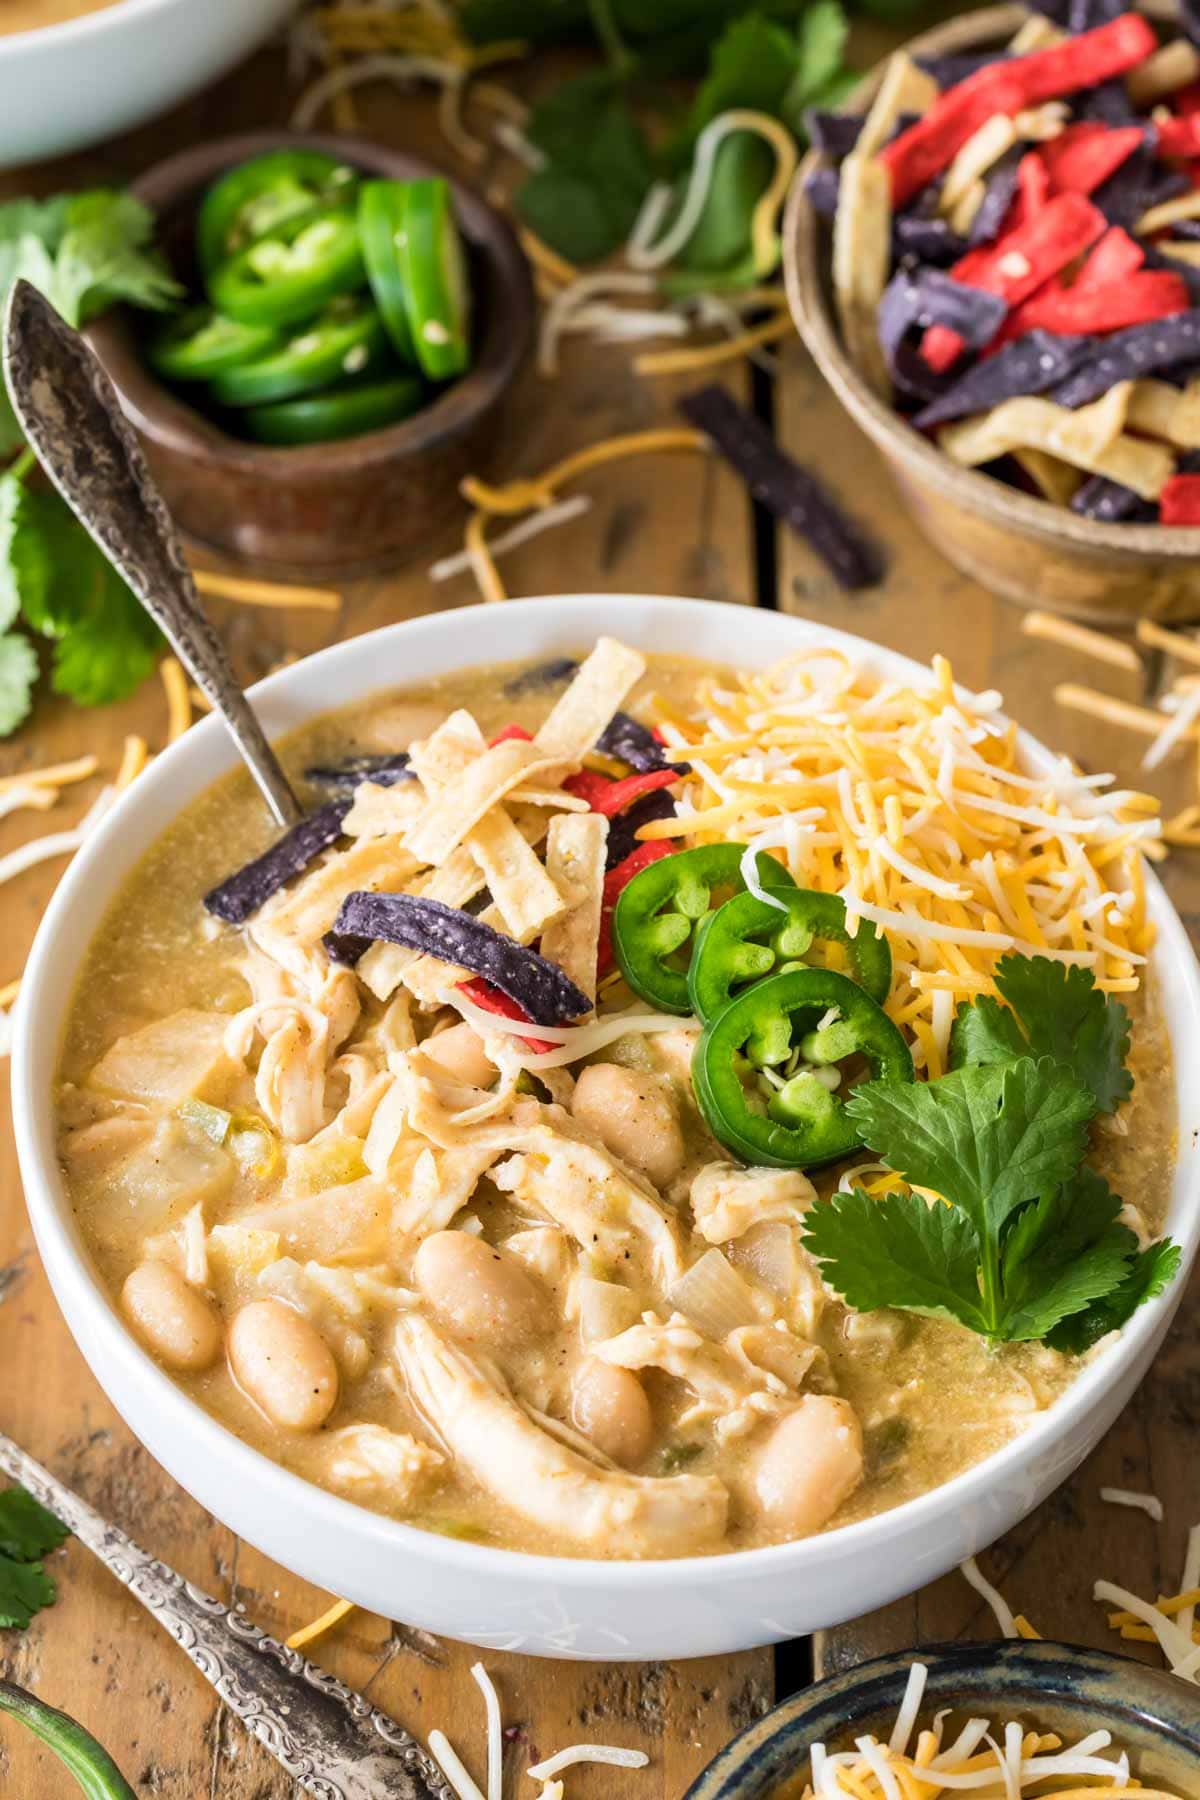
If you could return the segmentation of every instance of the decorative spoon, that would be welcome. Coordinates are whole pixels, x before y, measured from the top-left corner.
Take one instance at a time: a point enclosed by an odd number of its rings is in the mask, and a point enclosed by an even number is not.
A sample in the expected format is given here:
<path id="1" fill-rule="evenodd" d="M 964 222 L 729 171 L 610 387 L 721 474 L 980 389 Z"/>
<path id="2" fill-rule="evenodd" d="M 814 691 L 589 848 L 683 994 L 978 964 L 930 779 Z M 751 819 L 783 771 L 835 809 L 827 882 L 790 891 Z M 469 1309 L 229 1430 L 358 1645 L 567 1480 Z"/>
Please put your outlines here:
<path id="1" fill-rule="evenodd" d="M 4 319 L 3 366 L 10 399 L 21 426 L 40 463 L 79 520 L 168 639 L 189 674 L 220 713 L 276 821 L 283 827 L 297 823 L 303 813 L 259 722 L 236 679 L 223 647 L 201 607 L 171 518 L 111 384 L 90 346 L 30 283 L 20 278 L 13 284 Z"/>
<path id="2" fill-rule="evenodd" d="M 42 1502 L 93 1552 L 178 1643 L 225 1704 L 305 1792 L 322 1800 L 453 1800 L 453 1795 L 430 1756 L 404 1728 L 338 1680 L 147 1554 L 4 1435 L 0 1433 L 0 1468 Z"/>

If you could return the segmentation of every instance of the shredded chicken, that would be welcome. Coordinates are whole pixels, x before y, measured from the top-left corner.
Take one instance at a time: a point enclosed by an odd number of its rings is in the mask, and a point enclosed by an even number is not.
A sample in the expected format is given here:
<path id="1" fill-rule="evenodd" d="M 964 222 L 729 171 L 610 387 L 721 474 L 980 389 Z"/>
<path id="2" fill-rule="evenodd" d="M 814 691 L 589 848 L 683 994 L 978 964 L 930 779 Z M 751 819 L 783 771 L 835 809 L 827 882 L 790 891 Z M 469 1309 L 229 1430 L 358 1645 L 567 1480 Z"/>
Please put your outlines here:
<path id="1" fill-rule="evenodd" d="M 385 1500 L 391 1506 L 408 1506 L 432 1486 L 445 1466 L 445 1459 L 437 1450 L 408 1434 L 372 1424 L 357 1424 L 332 1432 L 326 1440 L 326 1472 L 331 1483 L 358 1498 L 368 1495 Z"/>
<path id="2" fill-rule="evenodd" d="M 732 1335 L 738 1340 L 736 1352 L 706 1338 L 678 1312 L 665 1321 L 652 1312 L 644 1314 L 642 1321 L 613 1339 L 592 1345 L 590 1353 L 612 1366 L 635 1370 L 656 1368 L 680 1380 L 694 1393 L 694 1403 L 680 1418 L 680 1425 L 712 1421 L 717 1440 L 725 1441 L 742 1436 L 759 1421 L 784 1409 L 792 1401 L 794 1386 L 802 1381 L 814 1359 L 809 1346 L 798 1345 L 790 1357 L 784 1339 L 774 1367 L 752 1358 L 752 1350 L 761 1351 L 761 1340 L 753 1333 L 770 1332 L 770 1327 L 747 1327 Z"/>
<path id="3" fill-rule="evenodd" d="M 723 1161 L 702 1167 L 691 1183 L 690 1200 L 697 1230 L 711 1244 L 721 1245 L 741 1236 L 752 1226 L 773 1220 L 795 1221 L 817 1200 L 812 1182 L 798 1170 L 758 1168 L 745 1169 Z"/>

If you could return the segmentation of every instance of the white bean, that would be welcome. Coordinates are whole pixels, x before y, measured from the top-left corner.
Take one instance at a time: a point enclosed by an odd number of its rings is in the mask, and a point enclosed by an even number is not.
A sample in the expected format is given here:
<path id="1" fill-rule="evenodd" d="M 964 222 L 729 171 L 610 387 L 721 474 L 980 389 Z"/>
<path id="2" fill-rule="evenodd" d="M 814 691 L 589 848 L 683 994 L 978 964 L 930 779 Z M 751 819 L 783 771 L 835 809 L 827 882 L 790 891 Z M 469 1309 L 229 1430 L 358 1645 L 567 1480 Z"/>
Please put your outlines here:
<path id="1" fill-rule="evenodd" d="M 499 1071 L 486 1052 L 481 1039 L 473 1027 L 464 1021 L 435 1034 L 424 1041 L 421 1047 L 424 1055 L 437 1064 L 454 1080 L 469 1086 L 488 1088 L 495 1080 Z"/>
<path id="2" fill-rule="evenodd" d="M 179 1371 L 198 1372 L 212 1365 L 220 1353 L 222 1333 L 220 1319 L 212 1305 L 169 1264 L 150 1259 L 133 1270 L 124 1283 L 121 1296 L 122 1308 L 147 1347 L 166 1365 Z"/>
<path id="3" fill-rule="evenodd" d="M 434 1233 L 421 1244 L 413 1263 L 415 1284 L 445 1324 L 458 1337 L 477 1340 L 498 1348 L 522 1345 L 545 1333 L 553 1323 L 550 1305 L 543 1289 L 514 1256 L 469 1233 L 449 1230 Z"/>
<path id="4" fill-rule="evenodd" d="M 228 1355 L 233 1374 L 241 1387 L 276 1425 L 305 1432 L 322 1426 L 332 1411 L 338 1396 L 339 1378 L 336 1360 L 321 1335 L 308 1319 L 278 1298 L 250 1302 L 239 1309 L 229 1330 Z"/>
<path id="5" fill-rule="evenodd" d="M 624 1467 L 632 1467 L 644 1460 L 654 1443 L 654 1421 L 649 1401 L 641 1382 L 633 1371 L 607 1364 L 595 1358 L 588 1358 L 580 1366 L 574 1378 L 572 1393 L 572 1421 L 578 1430 L 600 1450 Z"/>
<path id="6" fill-rule="evenodd" d="M 779 1421 L 757 1454 L 752 1466 L 751 1487 L 756 1505 L 767 1525 L 791 1538 L 807 1535 L 821 1528 L 860 1482 L 863 1470 L 862 1433 L 856 1414 L 845 1400 L 825 1395 L 807 1395 Z"/>
<path id="7" fill-rule="evenodd" d="M 612 1153 L 646 1175 L 656 1186 L 664 1187 L 679 1173 L 684 1161 L 684 1144 L 676 1109 L 664 1082 L 658 1077 L 610 1063 L 597 1063 L 585 1067 L 578 1078 L 571 1103 L 574 1115 L 589 1127 Z"/>

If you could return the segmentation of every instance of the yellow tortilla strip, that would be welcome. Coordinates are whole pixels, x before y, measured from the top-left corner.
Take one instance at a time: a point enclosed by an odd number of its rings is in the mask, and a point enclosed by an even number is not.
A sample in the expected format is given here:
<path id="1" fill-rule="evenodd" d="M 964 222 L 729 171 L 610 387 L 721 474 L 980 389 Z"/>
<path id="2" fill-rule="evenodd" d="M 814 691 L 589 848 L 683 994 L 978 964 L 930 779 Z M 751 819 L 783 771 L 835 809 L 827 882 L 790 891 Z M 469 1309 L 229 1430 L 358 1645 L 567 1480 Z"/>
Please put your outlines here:
<path id="1" fill-rule="evenodd" d="M 978 128 L 956 154 L 947 171 L 938 201 L 938 211 L 944 216 L 950 215 L 956 206 L 980 179 L 1019 139 L 1016 118 L 997 113 Z"/>
<path id="2" fill-rule="evenodd" d="M 1175 458 L 1162 446 L 1124 434 L 1123 427 L 1133 383 L 1121 382 L 1094 404 L 1071 411 L 1044 399 L 1027 397 L 1006 401 L 989 412 L 947 427 L 939 436 L 940 446 L 952 459 L 966 466 L 977 466 L 1019 449 L 1038 448 L 1079 468 L 1115 480 L 1147 499 L 1156 499 L 1175 468 Z"/>
<path id="3" fill-rule="evenodd" d="M 871 158 L 889 139 L 900 116 L 905 113 L 924 114 L 939 96 L 939 87 L 935 80 L 917 66 L 906 52 L 898 51 L 891 58 L 873 102 L 868 110 L 854 153 Z"/>
<path id="4" fill-rule="evenodd" d="M 1143 213 L 1131 229 L 1134 235 L 1140 237 L 1150 236 L 1180 221 L 1200 217 L 1200 188 L 1153 206 Z"/>
<path id="5" fill-rule="evenodd" d="M 424 798 L 420 784 L 411 780 L 403 780 L 390 786 L 363 780 L 354 790 L 354 802 L 342 825 L 345 835 L 356 838 L 371 838 L 402 834 L 413 822 L 422 807 Z"/>
<path id="6" fill-rule="evenodd" d="M 1141 109 L 1200 78 L 1200 52 L 1187 38 L 1181 37 L 1160 47 L 1135 68 L 1131 69 L 1126 76 L 1126 85 L 1131 101 Z"/>
<path id="7" fill-rule="evenodd" d="M 949 216 L 949 221 L 953 230 L 959 235 L 964 237 L 969 234 L 977 213 L 986 194 L 986 184 L 981 180 L 976 180 L 958 201 Z"/>
<path id="8" fill-rule="evenodd" d="M 888 278 L 891 232 L 891 190 L 889 173 L 879 162 L 856 151 L 842 162 L 838 204 L 834 222 L 832 256 L 833 285 L 847 351 L 871 385 L 882 395 L 890 393 L 890 380 L 877 329 L 877 309 Z"/>
<path id="9" fill-rule="evenodd" d="M 413 952 L 401 978 L 406 989 L 421 1006 L 432 1007 L 438 1005 L 445 990 L 473 978 L 473 972 L 428 954 Z M 506 929 L 504 920 L 497 906 L 490 906 L 479 914 L 479 921 L 499 931 Z"/>
<path id="10" fill-rule="evenodd" d="M 645 670 L 645 660 L 639 653 L 606 636 L 599 640 L 535 736 L 536 752 L 545 758 L 577 764 L 593 746 Z"/>
<path id="11" fill-rule="evenodd" d="M 1185 449 L 1200 448 L 1200 383 L 1194 380 L 1182 391 L 1167 383 L 1151 379 L 1134 382 L 1127 422 L 1133 429 Z"/>
<path id="12" fill-rule="evenodd" d="M 1021 55 L 1062 42 L 1067 35 L 1043 14 L 1030 14 L 1009 43 L 1009 52 L 1014 55 Z"/>
<path id="13" fill-rule="evenodd" d="M 541 941 L 541 954 L 559 965 L 577 986 L 594 1001 L 609 821 L 599 814 L 559 815 L 550 822 L 547 840 L 547 870 L 566 901 L 568 910 L 547 927 Z"/>
<path id="14" fill-rule="evenodd" d="M 334 856 L 307 874 L 275 908 L 260 913 L 260 924 L 272 933 L 287 936 L 303 947 L 315 945 L 332 926 L 343 900 L 352 892 L 397 892 L 403 890 L 419 872 L 421 864 L 396 837 L 362 837 L 349 849 Z"/>
<path id="15" fill-rule="evenodd" d="M 1168 239 L 1160 242 L 1156 247 L 1163 255 L 1200 267 L 1200 242 L 1179 239 Z"/>
<path id="16" fill-rule="evenodd" d="M 1032 479 L 1044 496 L 1059 505 L 1066 506 L 1085 479 L 1081 471 L 1042 450 L 1034 448 L 1024 448 L 1013 451 L 1013 457 Z"/>

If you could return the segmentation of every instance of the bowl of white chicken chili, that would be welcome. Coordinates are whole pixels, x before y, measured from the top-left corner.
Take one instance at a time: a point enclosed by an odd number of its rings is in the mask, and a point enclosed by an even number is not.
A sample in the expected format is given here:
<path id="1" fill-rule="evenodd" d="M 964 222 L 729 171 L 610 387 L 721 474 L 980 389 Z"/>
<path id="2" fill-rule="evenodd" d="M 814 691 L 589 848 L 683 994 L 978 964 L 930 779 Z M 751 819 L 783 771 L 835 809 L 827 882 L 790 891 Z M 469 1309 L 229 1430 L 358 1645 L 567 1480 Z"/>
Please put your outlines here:
<path id="1" fill-rule="evenodd" d="M 988 1543 L 1061 1482 L 1112 1422 L 1162 1342 L 1199 1236 L 1200 980 L 1183 928 L 1139 854 L 1158 829 L 1145 799 L 1078 772 L 1007 724 L 999 698 L 817 625 L 711 602 L 576 595 L 415 621 L 337 646 L 260 684 L 254 700 L 310 810 L 293 833 L 274 833 L 216 719 L 197 725 L 122 797 L 70 868 L 43 922 L 22 989 L 12 1062 L 20 1162 L 38 1243 L 61 1306 L 96 1377 L 153 1455 L 225 1523 L 291 1569 L 350 1600 L 448 1635 L 539 1654 L 633 1659 L 726 1651 L 826 1627 L 907 1591 Z"/>

